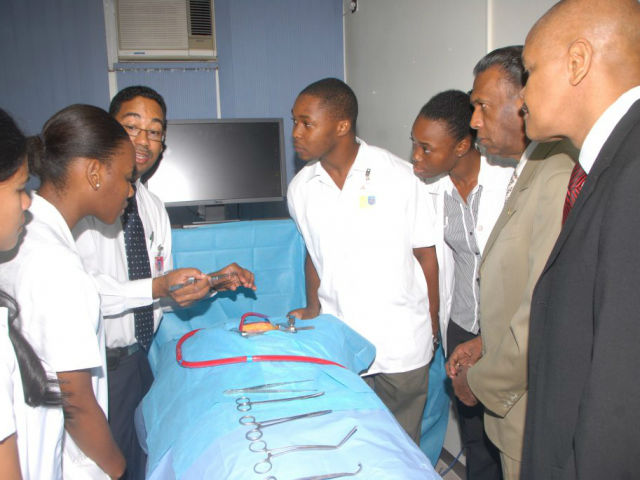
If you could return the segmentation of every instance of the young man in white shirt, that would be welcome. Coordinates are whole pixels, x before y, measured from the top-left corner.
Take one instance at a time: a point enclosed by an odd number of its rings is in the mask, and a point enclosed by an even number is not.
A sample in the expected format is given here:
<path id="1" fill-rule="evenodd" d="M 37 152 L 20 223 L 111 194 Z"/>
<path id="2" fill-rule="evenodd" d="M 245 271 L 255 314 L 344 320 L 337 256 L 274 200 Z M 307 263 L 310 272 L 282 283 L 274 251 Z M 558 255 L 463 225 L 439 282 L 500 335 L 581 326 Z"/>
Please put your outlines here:
<path id="1" fill-rule="evenodd" d="M 306 262 L 307 306 L 291 313 L 302 318 L 313 318 L 321 312 L 336 316 L 373 343 L 377 350 L 376 359 L 363 377 L 389 408 L 414 441 L 419 442 L 421 420 L 427 396 L 428 365 L 433 355 L 433 339 L 438 327 L 438 277 L 432 225 L 433 217 L 422 185 L 413 175 L 409 163 L 380 148 L 370 146 L 356 137 L 357 100 L 352 90 L 341 80 L 328 78 L 311 84 L 300 93 L 292 109 L 294 146 L 299 157 L 309 163 L 293 178 L 288 191 L 289 210 L 305 240 L 308 254 Z"/>
<path id="2" fill-rule="evenodd" d="M 208 295 L 211 288 L 207 276 L 197 269 L 191 268 L 172 269 L 170 220 L 162 201 L 145 187 L 140 178 L 151 171 L 157 164 L 163 151 L 166 126 L 166 106 L 163 98 L 148 86 L 133 86 L 121 90 L 112 100 L 109 111 L 128 133 L 135 148 L 137 174 L 135 199 L 144 234 L 151 276 L 132 281 L 122 221 L 118 221 L 113 225 L 107 225 L 92 217 L 86 218 L 75 227 L 74 236 L 85 267 L 96 281 L 101 297 L 101 307 L 105 320 L 108 368 L 109 400 L 109 421 L 115 439 L 127 459 L 127 480 L 144 478 L 146 458 L 137 440 L 133 419 L 135 409 L 150 387 L 153 377 L 147 357 L 148 344 L 144 346 L 136 327 L 135 310 L 152 305 L 152 334 L 156 331 L 163 314 L 159 299 L 170 296 L 179 306 L 185 306 Z M 214 286 L 218 289 L 235 289 L 240 286 L 254 288 L 252 273 L 232 263 L 218 273 L 235 273 L 229 281 L 225 280 Z M 197 282 L 172 291 L 170 286 L 185 282 L 190 277 L 194 277 Z"/>

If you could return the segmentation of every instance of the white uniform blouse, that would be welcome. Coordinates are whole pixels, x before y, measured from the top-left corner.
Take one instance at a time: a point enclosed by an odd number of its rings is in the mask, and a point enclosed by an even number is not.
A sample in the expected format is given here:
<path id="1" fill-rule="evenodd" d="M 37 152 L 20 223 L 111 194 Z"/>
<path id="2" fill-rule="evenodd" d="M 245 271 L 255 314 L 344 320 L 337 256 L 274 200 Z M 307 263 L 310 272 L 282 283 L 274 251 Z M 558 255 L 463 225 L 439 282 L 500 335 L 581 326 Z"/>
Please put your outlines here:
<path id="1" fill-rule="evenodd" d="M 63 418 L 61 408 L 30 407 L 25 403 L 21 377 L 14 350 L 8 335 L 8 310 L 0 306 L 0 441 L 15 433 L 17 438 L 18 453 L 23 480 L 57 480 L 62 478 L 61 458 L 63 430 Z"/>
<path id="2" fill-rule="evenodd" d="M 119 219 L 112 225 L 107 225 L 92 217 L 86 217 L 77 224 L 73 231 L 78 250 L 86 270 L 93 276 L 102 299 L 102 311 L 105 318 L 106 344 L 109 348 L 128 346 L 136 342 L 134 316 L 131 309 L 145 305 L 154 304 L 154 326 L 156 330 L 162 317 L 162 309 L 158 300 L 152 301 L 152 278 L 129 281 L 123 230 Z M 157 276 L 172 269 L 170 221 L 163 202 L 138 181 L 136 195 L 139 213 L 142 222 L 149 255 L 152 277 Z M 156 262 L 157 257 L 162 257 L 162 272 Z"/>
<path id="3" fill-rule="evenodd" d="M 106 415 L 108 394 L 103 323 L 100 311 L 100 298 L 91 277 L 84 269 L 69 228 L 59 211 L 51 203 L 34 193 L 30 211 L 34 218 L 27 225 L 27 232 L 16 256 L 8 262 L 0 265 L 0 276 L 5 284 L 4 289 L 16 299 L 21 309 L 19 321 L 21 330 L 41 359 L 48 374 L 55 379 L 55 372 L 63 372 L 90 369 L 93 391 L 100 406 Z M 69 435 L 65 435 L 63 453 L 63 476 L 70 479 L 108 479 L 107 475 L 77 447 Z"/>
<path id="4" fill-rule="evenodd" d="M 447 221 L 444 212 L 444 192 L 451 192 L 455 187 L 448 175 L 426 186 L 427 191 L 435 210 L 437 219 L 436 226 L 436 250 L 438 255 L 440 307 L 439 319 L 441 336 L 446 353 L 446 333 L 449 321 L 454 284 L 454 266 L 453 253 L 444 240 L 444 226 Z M 475 230 L 476 238 L 481 254 L 504 205 L 507 186 L 514 170 L 513 166 L 507 166 L 504 162 L 499 164 L 489 163 L 486 158 L 482 155 L 478 179 L 478 183 L 483 189 L 478 211 L 478 216 Z"/>
<path id="5" fill-rule="evenodd" d="M 358 139 L 360 148 L 342 189 L 338 188 L 319 162 L 304 167 L 291 182 L 288 191 L 289 210 L 304 238 L 308 251 L 321 280 L 318 293 L 322 312 L 336 316 L 373 343 L 376 348 L 376 358 L 367 373 L 401 373 L 425 366 L 432 357 L 432 336 L 426 280 L 421 267 L 413 253 L 413 249 L 434 245 L 433 228 L 434 217 L 424 187 L 413 174 L 411 165 L 385 150 L 371 146 Z"/>

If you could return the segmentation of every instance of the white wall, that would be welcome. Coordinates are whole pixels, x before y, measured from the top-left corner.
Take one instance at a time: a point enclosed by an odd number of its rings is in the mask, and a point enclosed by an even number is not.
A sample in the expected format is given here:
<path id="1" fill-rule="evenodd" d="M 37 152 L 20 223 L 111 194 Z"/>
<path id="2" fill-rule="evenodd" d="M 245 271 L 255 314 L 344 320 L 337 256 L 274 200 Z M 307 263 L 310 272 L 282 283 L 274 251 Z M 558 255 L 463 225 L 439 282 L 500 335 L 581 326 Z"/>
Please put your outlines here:
<path id="1" fill-rule="evenodd" d="M 403 158 L 408 159 L 410 154 L 410 128 L 420 108 L 433 95 L 443 90 L 452 88 L 470 90 L 473 82 L 472 70 L 476 62 L 487 52 L 498 47 L 523 43 L 528 31 L 535 22 L 555 1 L 547 0 L 358 0 L 358 10 L 353 14 L 348 10 L 349 0 L 344 0 L 345 58 L 345 78 L 357 95 L 359 103 L 358 135 L 369 143 L 386 148 Z M 460 440 L 455 419 L 451 418 L 444 447 L 455 456 L 460 450 Z"/>
<path id="2" fill-rule="evenodd" d="M 409 136 L 411 126 L 420 108 L 433 95 L 443 90 L 453 88 L 470 91 L 473 80 L 472 71 L 476 62 L 490 49 L 513 44 L 522 44 L 530 27 L 555 1 L 548 0 L 358 0 L 358 10 L 352 14 L 348 8 L 349 0 L 344 0 L 345 54 L 345 78 L 358 97 L 360 112 L 358 123 L 358 133 L 365 141 L 388 149 L 403 158 L 409 158 L 410 150 Z"/>
<path id="3" fill-rule="evenodd" d="M 346 80 L 358 96 L 360 111 L 358 122 L 358 134 L 369 143 L 384 147 L 407 159 L 410 152 L 410 128 L 421 106 L 434 94 L 447 88 L 469 89 L 472 82 L 472 66 L 486 52 L 486 8 L 483 1 L 457 0 L 359 0 L 357 12 L 345 14 L 345 40 Z"/>

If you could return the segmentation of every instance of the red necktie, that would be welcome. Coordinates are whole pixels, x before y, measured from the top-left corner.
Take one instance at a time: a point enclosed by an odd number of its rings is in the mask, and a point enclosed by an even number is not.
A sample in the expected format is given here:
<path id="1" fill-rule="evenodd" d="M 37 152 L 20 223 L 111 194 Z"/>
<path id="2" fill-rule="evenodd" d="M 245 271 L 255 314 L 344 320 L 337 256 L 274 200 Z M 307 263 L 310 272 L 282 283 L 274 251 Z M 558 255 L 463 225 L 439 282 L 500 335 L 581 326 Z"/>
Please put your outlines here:
<path id="1" fill-rule="evenodd" d="M 572 171 L 569 182 L 563 210 L 563 214 L 562 225 L 565 223 L 569 213 L 575 202 L 581 190 L 587 176 L 585 172 L 577 162 Z"/>

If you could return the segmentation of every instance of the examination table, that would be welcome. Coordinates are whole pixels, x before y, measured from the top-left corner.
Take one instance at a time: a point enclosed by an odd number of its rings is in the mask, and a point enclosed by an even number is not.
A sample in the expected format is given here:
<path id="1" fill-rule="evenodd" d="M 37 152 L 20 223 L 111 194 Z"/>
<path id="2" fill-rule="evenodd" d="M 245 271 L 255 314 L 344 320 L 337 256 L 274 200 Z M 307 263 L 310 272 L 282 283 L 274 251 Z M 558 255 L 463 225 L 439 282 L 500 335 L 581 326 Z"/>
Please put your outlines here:
<path id="1" fill-rule="evenodd" d="M 264 313 L 273 324 L 287 325 L 286 312 L 305 304 L 304 243 L 291 220 L 269 220 L 218 224 L 173 231 L 173 251 L 175 267 L 193 266 L 210 273 L 234 261 L 254 272 L 257 291 L 222 292 L 189 308 L 166 313 L 149 354 L 156 381 L 138 409 L 138 434 L 149 456 L 147 479 L 189 479 L 288 480 L 330 478 L 329 474 L 358 472 L 354 479 L 440 479 L 431 466 L 438 459 L 446 430 L 449 398 L 445 390 L 445 373 L 440 349 L 430 368 L 428 401 L 423 421 L 422 451 L 412 442 L 379 399 L 356 374 L 367 368 L 375 356 L 374 346 L 336 318 L 325 314 L 315 319 L 295 322 L 297 327 L 314 327 L 291 333 L 284 328 L 245 338 L 236 330 L 241 317 L 248 312 Z M 271 387 L 271 391 L 237 391 L 252 387 L 283 382 L 297 382 Z M 270 425 L 268 421 L 298 416 L 304 417 Z M 305 397 L 293 400 L 270 402 L 294 397 Z M 325 448 L 293 449 L 300 446 Z M 281 361 L 283 355 L 295 357 Z"/>

